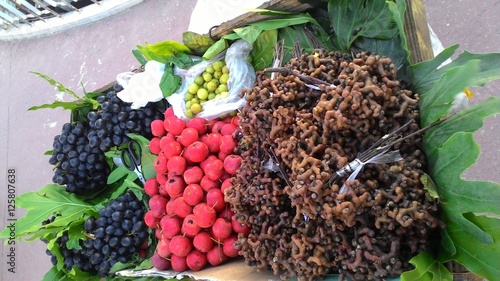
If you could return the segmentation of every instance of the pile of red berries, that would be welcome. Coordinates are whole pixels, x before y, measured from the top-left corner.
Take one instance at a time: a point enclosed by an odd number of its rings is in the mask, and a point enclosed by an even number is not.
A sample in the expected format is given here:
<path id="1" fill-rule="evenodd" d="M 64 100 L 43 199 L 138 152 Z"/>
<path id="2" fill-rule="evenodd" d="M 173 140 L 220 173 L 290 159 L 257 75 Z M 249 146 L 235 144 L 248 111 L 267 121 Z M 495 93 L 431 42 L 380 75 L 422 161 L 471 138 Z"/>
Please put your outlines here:
<path id="1" fill-rule="evenodd" d="M 155 120 L 151 125 L 154 137 L 150 144 L 150 151 L 158 156 L 154 164 L 158 176 L 145 182 L 145 192 L 150 196 L 149 205 L 150 209 L 145 215 L 145 222 L 151 228 L 155 229 L 159 242 L 152 260 L 154 267 L 161 270 L 170 269 L 181 272 L 188 269 L 201 270 L 208 264 L 215 266 L 221 264 L 229 258 L 238 256 L 238 251 L 234 245 L 238 233 L 248 233 L 251 228 L 231 219 L 234 214 L 224 200 L 224 190 L 231 185 L 230 179 L 240 167 L 242 158 L 236 154 L 237 142 L 234 135 L 238 125 L 238 117 L 229 117 L 222 120 L 206 120 L 202 118 L 194 118 L 187 122 L 173 115 L 173 111 L 169 108 L 165 113 L 165 121 Z"/>

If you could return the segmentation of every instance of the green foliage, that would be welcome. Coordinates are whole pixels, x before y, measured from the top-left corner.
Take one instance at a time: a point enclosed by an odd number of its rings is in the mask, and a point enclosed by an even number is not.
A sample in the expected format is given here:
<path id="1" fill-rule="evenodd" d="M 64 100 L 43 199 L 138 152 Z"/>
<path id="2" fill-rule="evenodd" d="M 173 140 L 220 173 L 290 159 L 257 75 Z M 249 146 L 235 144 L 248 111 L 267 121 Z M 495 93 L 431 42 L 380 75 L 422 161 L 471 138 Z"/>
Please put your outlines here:
<path id="1" fill-rule="evenodd" d="M 477 216 L 469 213 L 464 215 L 466 219 L 479 228 L 493 237 L 494 241 L 490 244 L 481 243 L 476 237 L 467 232 L 464 232 L 464 228 L 454 221 L 450 220 L 446 226 L 445 234 L 455 246 L 453 252 L 447 251 L 440 252 L 440 258 L 442 261 L 455 260 L 459 263 L 465 265 L 468 270 L 491 281 L 495 280 L 499 280 L 500 272 L 499 262 L 500 260 L 500 219 L 483 216 Z"/>
<path id="2" fill-rule="evenodd" d="M 31 239 L 41 238 L 44 233 L 40 231 L 43 221 L 48 219 L 52 215 L 58 214 L 58 217 L 52 222 L 43 226 L 43 229 L 50 229 L 53 233 L 65 229 L 72 224 L 84 220 L 88 215 L 95 214 L 97 211 L 93 205 L 87 203 L 75 195 L 64 190 L 61 186 L 54 184 L 49 184 L 38 191 L 25 193 L 18 196 L 15 202 L 17 206 L 28 210 L 27 214 L 16 221 L 16 238 L 31 235 Z M 7 238 L 9 234 L 6 228 L 0 234 L 0 238 Z"/>
<path id="3" fill-rule="evenodd" d="M 380 0 L 371 1 L 361 0 L 331 0 L 328 4 L 328 11 L 330 15 L 330 21 L 332 25 L 334 33 L 334 43 L 335 49 L 345 53 L 349 53 L 352 45 L 355 40 L 362 37 L 387 40 L 392 38 L 399 32 L 398 27 L 394 21 L 393 13 L 389 9 L 386 1 Z"/>
<path id="4" fill-rule="evenodd" d="M 445 49 L 433 59 L 422 62 L 411 66 L 410 69 L 413 79 L 413 87 L 416 92 L 421 93 L 425 93 L 432 89 L 438 80 L 447 72 L 454 68 L 463 66 L 468 64 L 472 61 L 478 60 L 478 64 L 476 69 L 470 71 L 469 73 L 470 79 L 474 82 L 468 87 L 482 86 L 489 82 L 500 78 L 500 53 L 496 53 L 476 54 L 465 51 L 450 63 L 439 68 L 438 67 L 454 54 L 458 47 L 458 45 L 454 45 Z"/>
<path id="5" fill-rule="evenodd" d="M 154 44 L 150 44 L 146 43 L 145 46 L 137 45 L 137 47 L 141 54 L 148 60 L 155 60 L 162 63 L 167 63 L 168 58 L 173 55 L 179 53 L 183 53 L 190 54 L 190 49 L 186 46 L 179 42 L 171 40 L 168 40 L 160 42 Z"/>
<path id="6" fill-rule="evenodd" d="M 319 27 L 317 21 L 308 14 L 295 14 L 291 15 L 285 14 L 277 18 L 253 23 L 246 26 L 234 29 L 232 33 L 224 36 L 208 49 L 202 57 L 207 60 L 214 57 L 223 51 L 229 46 L 228 41 L 242 39 L 253 45 L 261 33 L 265 31 L 280 29 L 285 27 L 303 24 L 307 23 L 311 23 Z"/>
<path id="7" fill-rule="evenodd" d="M 473 272 L 487 278 L 497 278 L 499 274 L 498 267 L 500 234 L 499 230 L 500 220 L 496 217 L 489 218 L 473 215 L 478 213 L 500 216 L 500 184 L 486 181 L 470 181 L 462 179 L 461 174 L 476 162 L 480 152 L 480 148 L 473 138 L 473 132 L 481 127 L 485 118 L 500 112 L 500 99 L 495 97 L 477 105 L 469 107 L 459 112 L 437 126 L 429 130 L 423 138 L 424 149 L 428 160 L 428 172 L 435 184 L 435 189 L 440 199 L 441 218 L 447 227 L 442 232 L 440 254 L 440 261 L 456 260 Z M 488 82 L 500 78 L 500 54 L 473 54 L 465 52 L 449 65 L 438 68 L 443 62 L 453 54 L 457 47 L 456 45 L 446 49 L 434 59 L 411 66 L 414 85 L 420 94 L 421 126 L 426 126 L 448 115 L 453 100 L 464 88 L 483 85 Z M 421 270 L 426 267 L 425 263 L 420 264 L 421 260 L 416 260 L 414 265 Z"/>
<path id="8" fill-rule="evenodd" d="M 415 266 L 415 269 L 405 272 L 401 276 L 401 281 L 452 281 L 453 277 L 446 267 L 436 260 L 435 258 L 429 251 L 425 251 L 412 258 L 410 261 L 411 264 Z"/>
<path id="9" fill-rule="evenodd" d="M 256 71 L 261 70 L 272 65 L 273 60 L 274 56 L 274 48 L 276 43 L 278 39 L 278 34 L 277 30 L 269 30 L 261 33 L 258 37 L 253 46 L 251 53 L 253 59 L 252 63 Z"/>
<path id="10" fill-rule="evenodd" d="M 202 55 L 216 42 L 213 39 L 206 35 L 201 35 L 191 31 L 187 31 L 182 34 L 183 39 L 183 43 L 191 50 L 193 54 L 201 56 Z"/>
<path id="11" fill-rule="evenodd" d="M 74 122 L 86 120 L 86 116 L 89 111 L 97 109 L 99 107 L 99 103 L 94 99 L 100 93 L 85 93 L 84 97 L 79 96 L 71 90 L 65 87 L 65 86 L 46 75 L 42 74 L 38 72 L 31 72 L 39 77 L 43 78 L 51 85 L 55 86 L 59 92 L 65 93 L 76 99 L 76 100 L 68 102 L 60 101 L 55 101 L 51 103 L 47 104 L 43 104 L 38 106 L 33 106 L 27 109 L 30 111 L 32 110 L 45 109 L 53 109 L 59 107 L 71 111 L 71 120 Z"/>

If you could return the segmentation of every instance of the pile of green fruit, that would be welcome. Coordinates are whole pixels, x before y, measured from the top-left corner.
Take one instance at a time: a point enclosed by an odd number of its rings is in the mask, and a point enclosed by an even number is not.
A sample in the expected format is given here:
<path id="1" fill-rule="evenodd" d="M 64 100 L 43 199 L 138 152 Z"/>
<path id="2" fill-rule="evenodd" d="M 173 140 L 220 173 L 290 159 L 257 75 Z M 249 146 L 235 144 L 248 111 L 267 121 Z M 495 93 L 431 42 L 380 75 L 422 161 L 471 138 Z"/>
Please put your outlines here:
<path id="1" fill-rule="evenodd" d="M 229 78 L 229 69 L 223 60 L 217 60 L 209 66 L 205 68 L 205 70 L 195 78 L 193 82 L 188 86 L 188 90 L 184 97 L 186 110 L 184 115 L 189 118 L 193 118 L 194 116 L 202 111 L 204 102 L 215 99 L 223 99 L 229 97 L 229 92 L 227 83 Z"/>

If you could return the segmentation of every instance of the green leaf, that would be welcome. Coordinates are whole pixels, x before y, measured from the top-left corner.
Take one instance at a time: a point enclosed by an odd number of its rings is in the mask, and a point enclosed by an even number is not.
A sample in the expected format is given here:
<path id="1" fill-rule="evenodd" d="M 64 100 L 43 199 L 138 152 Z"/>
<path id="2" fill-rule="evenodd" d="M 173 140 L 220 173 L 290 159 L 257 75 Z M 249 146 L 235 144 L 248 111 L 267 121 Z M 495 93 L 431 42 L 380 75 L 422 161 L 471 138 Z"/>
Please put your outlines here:
<path id="1" fill-rule="evenodd" d="M 438 192 L 442 202 L 441 209 L 447 225 L 451 222 L 461 227 L 463 232 L 471 236 L 479 242 L 486 244 L 492 244 L 494 241 L 492 236 L 464 216 L 464 214 L 471 213 L 483 213 L 500 214 L 500 184 L 498 183 L 483 181 L 466 181 L 461 178 L 461 174 L 477 160 L 480 150 L 478 145 L 473 141 L 473 133 L 467 132 L 457 132 L 450 137 L 441 147 L 437 149 L 435 162 L 430 164 L 430 174 L 436 183 Z M 454 241 L 456 248 L 460 247 L 469 248 L 469 245 L 459 245 Z"/>
<path id="2" fill-rule="evenodd" d="M 66 274 L 63 270 L 59 270 L 56 266 L 53 266 L 44 276 L 42 280 L 43 281 L 62 281 L 71 280 Z"/>
<path id="3" fill-rule="evenodd" d="M 206 35 L 201 35 L 191 31 L 187 31 L 182 34 L 183 39 L 183 43 L 191 50 L 193 54 L 202 56 L 215 42 L 213 39 Z"/>
<path id="4" fill-rule="evenodd" d="M 167 57 L 172 55 L 178 52 L 186 53 L 190 53 L 190 49 L 188 47 L 181 43 L 176 41 L 170 40 L 165 40 L 167 41 L 162 41 L 154 44 L 150 44 L 146 43 L 146 48 L 151 52 L 155 54 Z"/>
<path id="5" fill-rule="evenodd" d="M 452 56 L 458 47 L 458 45 L 454 45 L 447 48 L 434 58 L 411 66 L 409 71 L 412 73 L 414 90 L 419 93 L 424 93 L 430 90 L 441 76 L 451 69 L 468 64 L 472 60 L 479 60 L 479 69 L 476 73 L 471 71 L 468 75 L 475 82 L 467 87 L 482 86 L 489 82 L 500 78 L 500 53 L 496 53 L 476 54 L 465 51 L 450 63 L 440 68 L 438 68 L 442 63 Z"/>
<path id="6" fill-rule="evenodd" d="M 100 281 L 101 278 L 98 276 L 88 272 L 83 271 L 76 267 L 73 267 L 69 272 L 68 274 L 73 280 L 78 281 Z"/>
<path id="7" fill-rule="evenodd" d="M 274 55 L 274 47 L 277 41 L 278 35 L 277 30 L 269 30 L 261 33 L 258 37 L 254 44 L 251 53 L 252 58 L 253 56 L 253 65 L 255 70 L 261 70 L 267 67 L 272 66 Z"/>
<path id="8" fill-rule="evenodd" d="M 182 81 L 180 77 L 174 74 L 173 66 L 171 65 L 166 65 L 165 70 L 161 79 L 160 83 L 160 87 L 162 91 L 162 93 L 165 98 L 168 97 L 174 93 L 178 90 L 180 86 Z"/>
<path id="9" fill-rule="evenodd" d="M 63 228 L 88 216 L 96 213 L 94 206 L 87 203 L 80 199 L 75 195 L 64 190 L 61 186 L 54 184 L 49 184 L 38 191 L 25 193 L 20 195 L 16 198 L 16 206 L 27 209 L 27 214 L 16 221 L 16 238 L 31 235 L 34 237 L 40 237 L 38 233 L 43 221 L 50 217 L 50 215 L 59 214 L 60 216 L 52 222 L 43 226 L 46 228 L 54 228 L 58 227 Z M 4 229 L 0 234 L 0 238 L 5 238 L 9 237 L 8 229 Z"/>
<path id="10" fill-rule="evenodd" d="M 107 182 L 108 185 L 112 184 L 127 176 L 129 173 L 133 173 L 124 166 L 118 166 L 117 168 L 112 171 L 108 177 Z"/>
<path id="11" fill-rule="evenodd" d="M 444 265 L 436 261 L 435 257 L 428 252 L 430 251 L 424 251 L 411 259 L 409 262 L 416 268 L 412 270 L 405 272 L 401 275 L 401 281 L 453 281 L 453 276 Z"/>
<path id="12" fill-rule="evenodd" d="M 294 15 L 285 15 L 279 18 L 256 22 L 243 27 L 237 28 L 233 30 L 235 32 L 224 36 L 207 50 L 203 56 L 205 60 L 211 59 L 225 50 L 228 46 L 228 40 L 232 40 L 243 39 L 252 45 L 256 41 L 261 32 L 269 30 L 273 30 L 283 28 L 289 26 L 298 25 L 306 23 L 312 23 L 319 27 L 320 27 L 318 22 L 308 14 L 296 14 Z"/>
<path id="13" fill-rule="evenodd" d="M 334 43 L 336 48 L 340 51 L 345 52 L 349 52 L 353 42 L 360 37 L 364 37 L 380 39 L 391 39 L 398 31 L 397 26 L 394 22 L 392 12 L 389 10 L 386 2 L 380 0 L 376 1 L 356 0 L 330 0 L 328 4 L 328 10 L 335 35 Z"/>
<path id="14" fill-rule="evenodd" d="M 84 234 L 85 231 L 84 226 L 84 221 L 79 222 L 81 223 L 75 224 L 75 223 L 70 226 L 67 231 L 68 231 L 68 242 L 66 242 L 66 245 L 68 249 L 82 249 L 81 245 L 80 244 L 80 240 L 86 240 L 87 238 Z"/>
<path id="15" fill-rule="evenodd" d="M 209 48 L 207 50 L 203 55 L 203 59 L 205 60 L 209 60 L 213 58 L 224 51 L 224 50 L 228 48 L 229 45 L 226 39 L 223 37 L 217 41 Z"/>
<path id="16" fill-rule="evenodd" d="M 456 96 L 464 89 L 470 86 L 475 86 L 475 78 L 473 74 L 479 72 L 480 62 L 479 60 L 472 60 L 463 65 L 452 68 L 445 72 L 429 91 L 421 94 L 419 106 L 421 111 L 423 112 L 420 122 L 422 127 L 428 126 L 428 125 L 449 114 L 452 103 Z"/>
<path id="17" fill-rule="evenodd" d="M 165 63 L 168 64 L 172 64 L 180 68 L 185 69 L 190 67 L 193 65 L 193 61 L 190 57 L 190 56 L 184 53 L 176 53 L 171 56 L 167 58 Z"/>
<path id="18" fill-rule="evenodd" d="M 76 99 L 81 99 L 81 97 L 77 95 L 77 94 L 60 83 L 56 81 L 50 77 L 41 73 L 37 72 L 30 72 L 32 73 L 39 77 L 40 77 L 46 80 L 51 85 L 56 86 L 59 92 L 67 93 Z"/>
<path id="19" fill-rule="evenodd" d="M 401 51 L 406 54 L 406 60 L 409 64 L 410 60 L 410 52 L 408 48 L 407 40 L 404 26 L 405 22 L 406 3 L 405 0 L 396 0 L 395 2 L 391 1 L 386 1 L 387 4 L 393 16 L 393 19 L 396 24 L 398 31 L 399 38 L 401 43 Z M 391 57 L 393 56 L 388 56 Z"/>
<path id="20" fill-rule="evenodd" d="M 488 280 L 498 280 L 500 273 L 499 260 L 500 262 L 500 219 L 486 217 L 484 216 L 475 216 L 471 214 L 466 214 L 465 217 L 472 223 L 493 237 L 494 241 L 492 244 L 485 244 L 478 241 L 475 237 L 464 231 L 463 227 L 459 224 L 453 221 L 447 222 L 447 232 L 456 247 L 456 253 L 452 256 L 445 256 L 440 258 L 447 260 L 452 259 L 465 266 L 470 271 Z"/>
<path id="21" fill-rule="evenodd" d="M 134 56 L 138 61 L 141 65 L 145 65 L 148 61 L 148 60 L 143 54 L 140 50 L 136 49 L 132 50 L 132 52 Z"/>
<path id="22" fill-rule="evenodd" d="M 51 109 L 55 108 L 60 107 L 66 110 L 72 110 L 76 109 L 81 106 L 81 103 L 73 101 L 71 102 L 55 101 L 49 104 L 44 104 L 37 106 L 33 106 L 27 109 L 29 110 L 29 111 L 41 109 Z"/>
<path id="23" fill-rule="evenodd" d="M 492 97 L 479 104 L 466 108 L 450 118 L 435 128 L 430 129 L 424 136 L 425 149 L 428 160 L 433 164 L 436 160 L 436 153 L 443 143 L 447 140 L 454 134 L 461 131 L 466 132 L 474 132 L 483 126 L 483 119 L 494 114 L 500 113 L 500 98 L 496 97 Z"/>

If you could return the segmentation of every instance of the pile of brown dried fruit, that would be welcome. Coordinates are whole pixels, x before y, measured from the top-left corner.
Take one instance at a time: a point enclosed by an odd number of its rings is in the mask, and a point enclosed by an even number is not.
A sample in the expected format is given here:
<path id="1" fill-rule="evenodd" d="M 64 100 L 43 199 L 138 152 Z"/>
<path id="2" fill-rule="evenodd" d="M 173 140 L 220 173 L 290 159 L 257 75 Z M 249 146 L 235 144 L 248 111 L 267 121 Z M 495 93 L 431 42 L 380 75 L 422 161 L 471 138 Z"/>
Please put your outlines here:
<path id="1" fill-rule="evenodd" d="M 400 151 L 404 160 L 387 164 L 367 164 L 354 181 L 343 179 L 330 185 L 329 180 L 335 173 L 386 134 L 419 117 L 417 96 L 405 88 L 396 78 L 396 69 L 389 58 L 361 52 L 356 57 L 318 50 L 314 53 L 294 58 L 285 67 L 273 70 L 279 74 L 273 79 L 261 74 L 254 89 L 246 93 L 248 103 L 240 112 L 240 146 L 243 163 L 225 196 L 235 213 L 235 219 L 250 226 L 252 230 L 248 236 L 240 235 L 238 242 L 246 262 L 260 270 L 271 269 L 284 280 L 296 276 L 301 280 L 314 280 L 331 273 L 340 273 L 340 279 L 367 280 L 399 275 L 410 268 L 408 261 L 426 248 L 433 232 L 440 224 L 437 218 L 437 203 L 426 199 L 426 193 L 420 180 L 425 168 L 425 156 L 420 148 L 420 136 L 414 137 L 395 145 L 391 149 Z M 400 132 L 407 135 L 419 129 L 418 122 L 414 122 Z M 348 191 L 342 194 L 338 191 L 344 183 Z"/>

